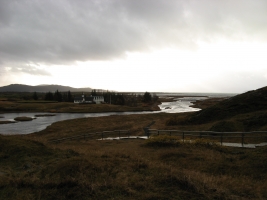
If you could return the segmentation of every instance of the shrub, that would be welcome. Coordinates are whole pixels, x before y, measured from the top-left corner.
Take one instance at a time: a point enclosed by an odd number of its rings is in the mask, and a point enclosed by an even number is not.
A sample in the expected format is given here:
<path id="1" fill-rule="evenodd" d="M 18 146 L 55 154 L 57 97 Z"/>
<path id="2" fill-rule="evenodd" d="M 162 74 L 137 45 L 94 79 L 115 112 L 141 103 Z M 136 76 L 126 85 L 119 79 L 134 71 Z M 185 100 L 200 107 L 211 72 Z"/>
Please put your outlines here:
<path id="1" fill-rule="evenodd" d="M 171 118 L 166 121 L 165 125 L 168 126 L 174 126 L 179 124 L 178 121 L 177 117 L 175 116 Z"/>
<path id="2" fill-rule="evenodd" d="M 218 146 L 218 144 L 214 141 L 208 139 L 200 138 L 198 139 L 192 140 L 192 144 L 196 145 L 197 146 L 206 146 L 204 147 Z"/>
<path id="3" fill-rule="evenodd" d="M 180 140 L 175 136 L 161 135 L 160 136 L 156 136 L 152 137 L 147 140 L 146 145 L 151 146 L 165 147 L 168 146 L 177 146 L 181 144 Z"/>

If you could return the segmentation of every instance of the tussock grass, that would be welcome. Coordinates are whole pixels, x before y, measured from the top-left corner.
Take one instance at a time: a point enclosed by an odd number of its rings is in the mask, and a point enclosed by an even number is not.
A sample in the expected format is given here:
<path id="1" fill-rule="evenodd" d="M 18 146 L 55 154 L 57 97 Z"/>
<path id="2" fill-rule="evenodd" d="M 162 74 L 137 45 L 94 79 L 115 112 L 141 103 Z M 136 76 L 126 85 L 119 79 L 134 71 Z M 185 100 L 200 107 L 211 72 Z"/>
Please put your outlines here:
<path id="1" fill-rule="evenodd" d="M 31 199 L 148 199 L 267 199 L 266 185 L 267 173 L 266 168 L 267 162 L 266 147 L 255 149 L 239 149 L 213 146 L 207 145 L 208 141 L 199 141 L 195 143 L 179 143 L 179 145 L 167 145 L 163 147 L 146 145 L 145 140 L 99 141 L 91 140 L 71 141 L 55 144 L 36 142 L 33 136 L 22 137 L 16 136 L 7 137 L 0 136 L 0 172 L 5 172 L 0 175 L 0 197 L 6 199 L 17 199 L 22 198 Z M 159 136 L 155 139 L 173 144 L 174 137 Z"/>
<path id="2" fill-rule="evenodd" d="M 179 138 L 175 136 L 161 135 L 159 136 L 155 136 L 150 138 L 146 141 L 146 145 L 149 146 L 164 147 L 177 146 L 181 144 L 181 142 Z"/>

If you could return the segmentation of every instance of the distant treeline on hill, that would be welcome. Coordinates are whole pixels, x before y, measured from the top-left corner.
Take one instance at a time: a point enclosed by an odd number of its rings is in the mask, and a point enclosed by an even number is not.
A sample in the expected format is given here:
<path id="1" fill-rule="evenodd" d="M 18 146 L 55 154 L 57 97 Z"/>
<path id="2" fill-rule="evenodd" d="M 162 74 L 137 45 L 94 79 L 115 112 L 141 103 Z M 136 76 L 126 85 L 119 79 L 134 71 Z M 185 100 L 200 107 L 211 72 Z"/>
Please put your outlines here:
<path id="1" fill-rule="evenodd" d="M 63 93 L 62 93 L 57 90 L 54 94 L 51 92 L 45 93 L 45 95 L 44 100 L 49 101 L 68 102 L 73 102 L 74 100 L 74 99 L 70 91 Z M 38 97 L 36 92 L 34 92 L 33 97 L 34 100 L 38 100 Z"/>

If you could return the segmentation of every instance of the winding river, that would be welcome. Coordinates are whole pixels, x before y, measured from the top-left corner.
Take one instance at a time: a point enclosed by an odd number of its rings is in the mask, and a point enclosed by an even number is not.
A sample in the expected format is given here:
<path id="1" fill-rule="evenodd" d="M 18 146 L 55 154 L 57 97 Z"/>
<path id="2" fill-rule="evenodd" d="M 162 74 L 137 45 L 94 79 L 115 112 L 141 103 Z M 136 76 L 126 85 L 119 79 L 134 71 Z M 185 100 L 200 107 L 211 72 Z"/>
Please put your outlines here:
<path id="1" fill-rule="evenodd" d="M 186 97 L 182 98 L 178 98 L 172 102 L 165 102 L 158 106 L 162 109 L 159 111 L 155 111 L 151 112 L 147 111 L 141 112 L 117 112 L 95 113 L 55 113 L 55 116 L 35 117 L 35 115 L 46 114 L 50 113 L 10 113 L 0 114 L 0 121 L 14 121 L 14 118 L 24 116 L 35 118 L 35 119 L 31 121 L 21 122 L 6 124 L 0 124 L 0 134 L 6 135 L 23 134 L 27 134 L 44 130 L 48 126 L 55 122 L 60 121 L 71 119 L 81 118 L 96 117 L 115 115 L 143 114 L 164 112 L 169 113 L 175 113 L 188 112 L 197 111 L 201 109 L 190 107 L 194 101 L 205 98 L 206 97 Z"/>

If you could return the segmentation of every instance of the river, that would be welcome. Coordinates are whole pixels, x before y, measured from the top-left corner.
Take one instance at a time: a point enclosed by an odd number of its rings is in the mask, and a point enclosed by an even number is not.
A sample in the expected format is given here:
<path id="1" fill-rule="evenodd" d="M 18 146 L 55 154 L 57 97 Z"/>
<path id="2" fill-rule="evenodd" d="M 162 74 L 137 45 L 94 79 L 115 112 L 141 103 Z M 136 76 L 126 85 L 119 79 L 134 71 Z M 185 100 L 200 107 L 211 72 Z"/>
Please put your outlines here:
<path id="1" fill-rule="evenodd" d="M 136 114 L 159 113 L 161 112 L 172 113 L 191 112 L 201 110 L 199 109 L 190 107 L 194 101 L 207 98 L 208 97 L 185 97 L 181 98 L 174 99 L 176 100 L 172 102 L 165 102 L 158 106 L 162 109 L 159 111 L 155 111 L 151 112 L 147 111 L 143 112 L 118 112 L 96 113 L 55 113 L 55 116 L 35 117 L 35 115 L 46 114 L 50 113 L 8 113 L 0 114 L 0 121 L 14 121 L 14 118 L 24 116 L 35 118 L 34 120 L 30 121 L 13 123 L 5 124 L 0 124 L 0 134 L 5 135 L 24 134 L 28 134 L 36 132 L 43 130 L 48 126 L 55 122 L 60 121 L 71 119 L 81 118 L 96 117 L 115 115 L 125 115 Z"/>

